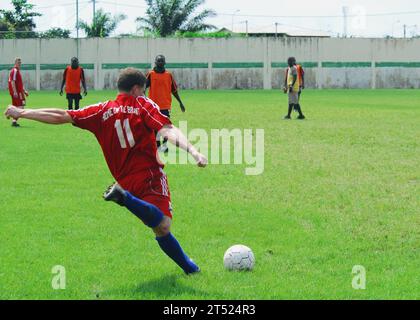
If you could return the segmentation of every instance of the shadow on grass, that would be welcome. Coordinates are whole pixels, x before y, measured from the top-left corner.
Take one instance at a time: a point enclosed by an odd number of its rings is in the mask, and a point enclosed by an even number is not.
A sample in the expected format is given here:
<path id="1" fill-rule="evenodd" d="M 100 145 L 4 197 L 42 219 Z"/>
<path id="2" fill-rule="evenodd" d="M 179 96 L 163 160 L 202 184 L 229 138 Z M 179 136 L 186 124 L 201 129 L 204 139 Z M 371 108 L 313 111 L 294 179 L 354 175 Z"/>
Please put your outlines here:
<path id="1" fill-rule="evenodd" d="M 210 294 L 204 291 L 195 289 L 193 286 L 198 281 L 191 281 L 191 286 L 180 283 L 181 276 L 188 280 L 188 276 L 184 275 L 173 274 L 171 275 L 167 275 L 161 278 L 149 280 L 144 282 L 142 282 L 133 287 L 118 289 L 112 292 L 109 291 L 105 293 L 108 295 L 114 296 L 114 298 L 143 299 L 145 300 L 150 299 L 175 299 L 185 297 L 199 299 L 210 299 Z M 201 275 L 195 275 L 191 280 L 198 278 Z"/>
<path id="2" fill-rule="evenodd" d="M 20 126 L 18 127 L 13 127 L 11 124 L 11 120 L 10 123 L 9 127 L 14 130 L 18 130 L 33 129 L 33 126 L 26 124 L 28 123 L 23 124 L 19 123 Z M 1 116 L 1 112 L 0 114 Z"/>

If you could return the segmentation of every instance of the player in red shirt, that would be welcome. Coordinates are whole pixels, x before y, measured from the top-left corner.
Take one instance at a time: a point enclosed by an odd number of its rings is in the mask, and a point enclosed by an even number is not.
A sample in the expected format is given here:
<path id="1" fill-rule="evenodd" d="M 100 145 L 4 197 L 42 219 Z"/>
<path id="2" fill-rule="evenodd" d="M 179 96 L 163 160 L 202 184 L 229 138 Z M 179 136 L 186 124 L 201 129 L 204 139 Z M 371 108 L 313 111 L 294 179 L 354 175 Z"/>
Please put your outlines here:
<path id="1" fill-rule="evenodd" d="M 23 82 L 20 70 L 22 62 L 21 63 L 21 58 L 16 58 L 14 67 L 10 71 L 8 82 L 9 92 L 11 96 L 12 100 L 12 105 L 23 109 L 26 103 L 26 98 L 29 94 L 24 88 Z M 13 119 L 12 124 L 13 127 L 17 127 L 21 126 L 17 123 L 17 120 Z"/>
<path id="2" fill-rule="evenodd" d="M 205 167 L 208 160 L 190 144 L 180 130 L 171 124 L 169 118 L 160 113 L 158 106 L 151 100 L 144 96 L 146 78 L 140 71 L 133 69 L 126 69 L 120 75 L 118 81 L 119 94 L 115 100 L 96 104 L 80 110 L 44 109 L 33 110 L 29 109 L 23 110 L 11 105 L 4 114 L 15 119 L 23 118 L 51 124 L 60 124 L 71 123 L 77 127 L 90 131 L 95 135 L 101 147 L 110 171 L 117 182 L 104 193 L 104 200 L 113 201 L 128 209 L 154 231 L 158 243 L 162 250 L 171 258 L 188 274 L 194 273 L 200 270 L 196 264 L 186 255 L 177 241 L 170 231 L 172 215 L 168 182 L 158 155 L 154 131 L 157 131 L 170 142 L 187 151 L 194 157 L 199 167 Z"/>

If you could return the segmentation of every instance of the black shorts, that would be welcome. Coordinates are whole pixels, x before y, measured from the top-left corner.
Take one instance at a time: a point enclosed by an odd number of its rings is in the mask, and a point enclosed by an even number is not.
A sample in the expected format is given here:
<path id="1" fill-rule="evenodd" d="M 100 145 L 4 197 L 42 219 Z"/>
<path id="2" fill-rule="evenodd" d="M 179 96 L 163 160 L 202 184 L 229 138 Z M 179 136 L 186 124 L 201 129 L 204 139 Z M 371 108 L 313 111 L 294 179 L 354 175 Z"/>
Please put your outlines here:
<path id="1" fill-rule="evenodd" d="M 170 118 L 170 110 L 168 109 L 164 109 L 166 110 L 160 110 L 161 113 L 167 117 Z"/>
<path id="2" fill-rule="evenodd" d="M 79 92 L 79 94 L 68 94 L 70 93 L 66 94 L 66 96 L 67 100 L 71 100 L 69 99 L 76 100 L 82 100 L 82 96 Z"/>

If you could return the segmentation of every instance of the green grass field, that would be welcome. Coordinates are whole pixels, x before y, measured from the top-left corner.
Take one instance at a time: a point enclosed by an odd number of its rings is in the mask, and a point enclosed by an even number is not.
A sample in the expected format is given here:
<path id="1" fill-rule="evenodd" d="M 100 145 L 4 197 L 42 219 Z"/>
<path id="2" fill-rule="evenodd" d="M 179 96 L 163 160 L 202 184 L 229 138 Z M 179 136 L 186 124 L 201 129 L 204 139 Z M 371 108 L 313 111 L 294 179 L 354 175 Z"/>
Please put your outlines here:
<path id="1" fill-rule="evenodd" d="M 307 91 L 301 99 L 308 121 L 281 121 L 286 109 L 286 97 L 277 91 L 182 91 L 187 109 L 186 115 L 174 108 L 173 120 L 187 120 L 189 128 L 255 128 L 265 128 L 265 173 L 259 176 L 245 176 L 244 165 L 211 165 L 203 170 L 191 165 L 171 165 L 166 167 L 172 194 L 175 216 L 173 231 L 187 252 L 201 266 L 202 274 L 188 278 L 159 249 L 151 231 L 126 210 L 102 200 L 102 192 L 113 180 L 108 171 L 99 146 L 92 134 L 69 126 L 50 126 L 22 120 L 22 128 L 12 128 L 4 117 L 0 122 L 0 299 L 383 299 L 420 299 L 420 91 L 390 90 L 365 91 L 361 90 Z M 222 258 L 225 250 L 237 242 L 250 246 L 256 255 L 256 266 L 253 272 L 240 273 L 224 271 Z M 66 100 L 55 92 L 33 92 L 27 102 L 32 107 L 65 107 Z M 67 286 L 65 290 L 52 290 L 53 265 L 66 267 Z M 366 290 L 353 290 L 352 285 L 354 264 L 366 267 Z M 91 92 L 83 102 L 87 104 L 112 98 L 115 92 Z M 2 113 L 10 98 L 3 91 L 0 95 Z"/>

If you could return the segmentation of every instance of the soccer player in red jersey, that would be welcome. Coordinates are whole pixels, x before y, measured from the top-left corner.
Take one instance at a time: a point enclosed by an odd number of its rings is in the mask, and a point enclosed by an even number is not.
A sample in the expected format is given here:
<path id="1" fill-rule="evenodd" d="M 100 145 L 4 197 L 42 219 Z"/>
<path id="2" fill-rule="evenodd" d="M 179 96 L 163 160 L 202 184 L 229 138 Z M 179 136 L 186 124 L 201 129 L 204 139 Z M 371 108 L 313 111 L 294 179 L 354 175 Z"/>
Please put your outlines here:
<path id="1" fill-rule="evenodd" d="M 12 105 L 23 109 L 26 103 L 26 98 L 29 94 L 24 88 L 23 82 L 20 70 L 22 62 L 20 58 L 16 58 L 14 67 L 10 71 L 8 82 L 9 92 L 11 96 L 12 100 Z M 19 127 L 20 125 L 18 124 L 16 119 L 13 119 L 12 124 L 13 127 Z"/>
<path id="2" fill-rule="evenodd" d="M 190 274 L 200 271 L 197 265 L 186 255 L 178 242 L 170 231 L 172 216 L 170 193 L 166 176 L 163 170 L 163 165 L 159 160 L 154 132 L 157 131 L 171 142 L 192 155 L 196 161 L 199 167 L 206 167 L 207 159 L 190 144 L 180 130 L 172 125 L 169 118 L 160 113 L 158 106 L 151 100 L 144 96 L 146 78 L 140 71 L 133 69 L 125 69 L 120 75 L 118 81 L 119 94 L 114 101 L 110 101 L 89 106 L 80 110 L 44 109 L 31 110 L 31 109 L 22 110 L 14 106 L 9 106 L 5 113 L 6 117 L 17 119 L 22 118 L 39 121 L 49 124 L 62 124 L 71 123 L 77 127 L 90 131 L 95 135 L 101 147 L 110 171 L 117 182 L 104 193 L 104 200 L 113 201 L 128 209 L 154 231 L 158 243 L 161 249 L 183 269 L 185 273 Z"/>

